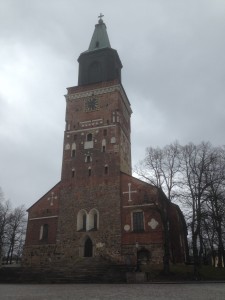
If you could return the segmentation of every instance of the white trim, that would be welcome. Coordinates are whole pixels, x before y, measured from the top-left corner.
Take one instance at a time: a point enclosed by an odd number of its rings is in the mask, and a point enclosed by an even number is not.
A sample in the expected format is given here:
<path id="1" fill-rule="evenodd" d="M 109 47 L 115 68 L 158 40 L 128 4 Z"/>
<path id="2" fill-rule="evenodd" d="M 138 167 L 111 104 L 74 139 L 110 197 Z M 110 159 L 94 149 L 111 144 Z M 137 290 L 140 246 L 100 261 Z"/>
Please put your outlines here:
<path id="1" fill-rule="evenodd" d="M 155 204 L 153 203 L 149 204 L 146 204 L 134 205 L 123 206 L 123 208 L 137 207 L 143 207 L 148 206 L 152 206 Z"/>
<path id="2" fill-rule="evenodd" d="M 55 218 L 59 217 L 56 215 L 54 216 L 42 217 L 32 218 L 28 219 L 29 221 L 33 220 L 44 219 Z"/>
<path id="3" fill-rule="evenodd" d="M 115 127 L 117 126 L 113 124 L 111 125 L 107 125 L 99 126 L 88 128 L 84 128 L 76 130 L 72 130 L 69 132 L 70 134 L 77 133 L 87 131 L 91 132 L 90 131 L 90 130 L 93 131 L 96 129 L 107 128 L 111 127 Z M 67 131 L 66 133 L 68 133 Z"/>

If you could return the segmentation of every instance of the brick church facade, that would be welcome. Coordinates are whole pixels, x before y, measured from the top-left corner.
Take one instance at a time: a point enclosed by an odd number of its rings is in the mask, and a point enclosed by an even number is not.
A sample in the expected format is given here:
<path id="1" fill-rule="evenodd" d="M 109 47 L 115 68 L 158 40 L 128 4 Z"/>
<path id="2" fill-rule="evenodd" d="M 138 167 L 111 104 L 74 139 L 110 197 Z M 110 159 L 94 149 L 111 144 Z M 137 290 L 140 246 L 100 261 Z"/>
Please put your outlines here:
<path id="1" fill-rule="evenodd" d="M 121 73 L 122 65 L 117 51 L 111 48 L 105 25 L 101 17 L 95 28 L 88 50 L 82 53 L 78 59 L 79 65 L 79 72 L 78 85 L 67 89 L 66 102 L 66 125 L 64 134 L 63 153 L 61 180 L 42 197 L 28 209 L 28 221 L 26 239 L 23 256 L 23 266 L 49 268 L 64 266 L 74 268 L 82 261 L 89 257 L 89 263 L 96 258 L 103 259 L 109 263 L 135 265 L 138 258 L 149 260 L 155 264 L 162 264 L 165 252 L 165 227 L 162 220 L 164 214 L 168 221 L 168 226 L 170 258 L 174 262 L 182 262 L 186 261 L 187 249 L 186 228 L 183 216 L 178 206 L 169 202 L 161 190 L 136 178 L 132 177 L 131 162 L 130 119 L 132 112 L 130 103 L 121 82 Z"/>

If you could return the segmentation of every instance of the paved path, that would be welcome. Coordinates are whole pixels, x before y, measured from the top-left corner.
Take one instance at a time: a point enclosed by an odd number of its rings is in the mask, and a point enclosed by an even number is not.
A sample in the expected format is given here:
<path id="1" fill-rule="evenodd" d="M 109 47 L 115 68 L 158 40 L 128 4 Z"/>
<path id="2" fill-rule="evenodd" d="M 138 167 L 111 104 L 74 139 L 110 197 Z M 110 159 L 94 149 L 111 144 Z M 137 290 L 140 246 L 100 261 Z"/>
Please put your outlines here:
<path id="1" fill-rule="evenodd" d="M 117 284 L 119 285 L 111 284 L 51 284 L 53 285 L 46 284 L 0 284 L 0 299 L 3 300 L 35 300 L 50 300 L 52 299 L 56 300 L 60 299 L 64 300 L 89 300 L 87 299 L 96 300 L 134 300 L 132 299 L 143 300 L 147 299 L 150 300 L 154 299 L 161 300 L 172 300 L 176 299 L 183 300 L 225 300 L 225 283 L 205 283 L 201 284 L 195 283 L 189 284 Z"/>

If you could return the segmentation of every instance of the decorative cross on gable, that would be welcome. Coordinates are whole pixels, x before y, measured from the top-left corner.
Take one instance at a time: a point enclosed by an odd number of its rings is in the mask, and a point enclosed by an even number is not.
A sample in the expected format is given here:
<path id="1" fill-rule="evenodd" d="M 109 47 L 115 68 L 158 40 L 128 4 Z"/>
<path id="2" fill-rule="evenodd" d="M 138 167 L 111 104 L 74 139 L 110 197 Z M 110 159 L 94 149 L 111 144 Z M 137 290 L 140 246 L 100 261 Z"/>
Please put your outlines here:
<path id="1" fill-rule="evenodd" d="M 122 193 L 124 194 L 128 194 L 128 202 L 129 202 L 133 201 L 131 199 L 131 194 L 133 193 L 137 193 L 137 191 L 132 191 L 131 188 L 131 183 L 128 183 L 128 191 Z"/>
<path id="2" fill-rule="evenodd" d="M 51 192 L 51 196 L 47 198 L 49 199 L 46 200 L 50 201 L 50 205 L 53 206 L 53 202 L 56 198 L 57 200 L 57 196 L 54 196 L 54 192 Z"/>

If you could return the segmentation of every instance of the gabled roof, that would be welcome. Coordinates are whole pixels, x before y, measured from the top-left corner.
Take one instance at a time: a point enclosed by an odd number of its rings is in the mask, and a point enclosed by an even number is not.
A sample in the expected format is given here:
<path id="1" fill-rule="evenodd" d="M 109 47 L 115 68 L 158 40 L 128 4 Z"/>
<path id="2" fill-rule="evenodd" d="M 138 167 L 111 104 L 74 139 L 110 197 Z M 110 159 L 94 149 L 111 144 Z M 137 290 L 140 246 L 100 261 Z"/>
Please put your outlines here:
<path id="1" fill-rule="evenodd" d="M 100 15 L 100 18 L 98 24 L 95 25 L 95 29 L 87 52 L 92 51 L 104 48 L 111 48 L 107 32 L 107 28 Z"/>

